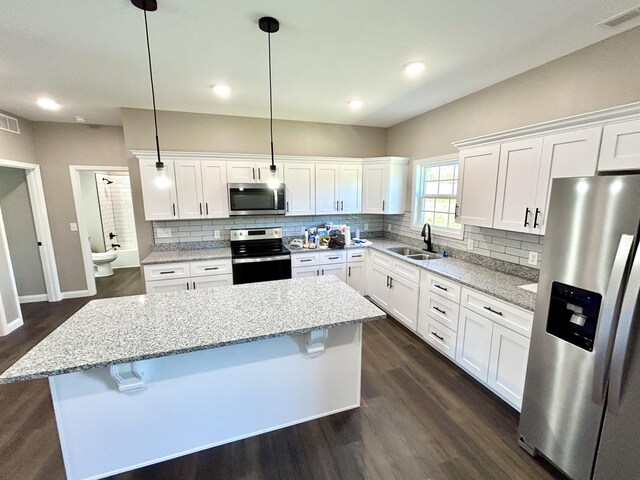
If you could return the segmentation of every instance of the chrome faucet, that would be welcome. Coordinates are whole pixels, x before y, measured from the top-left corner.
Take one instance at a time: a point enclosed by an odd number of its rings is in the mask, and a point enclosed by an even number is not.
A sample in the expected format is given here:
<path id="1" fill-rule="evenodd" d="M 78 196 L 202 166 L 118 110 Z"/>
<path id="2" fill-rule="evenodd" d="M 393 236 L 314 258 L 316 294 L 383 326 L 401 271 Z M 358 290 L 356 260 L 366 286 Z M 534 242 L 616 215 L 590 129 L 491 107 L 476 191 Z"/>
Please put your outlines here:
<path id="1" fill-rule="evenodd" d="M 431 228 L 429 224 L 425 223 L 422 230 L 421 235 L 423 238 L 426 245 L 426 251 L 432 253 L 436 253 L 433 248 L 431 234 Z"/>

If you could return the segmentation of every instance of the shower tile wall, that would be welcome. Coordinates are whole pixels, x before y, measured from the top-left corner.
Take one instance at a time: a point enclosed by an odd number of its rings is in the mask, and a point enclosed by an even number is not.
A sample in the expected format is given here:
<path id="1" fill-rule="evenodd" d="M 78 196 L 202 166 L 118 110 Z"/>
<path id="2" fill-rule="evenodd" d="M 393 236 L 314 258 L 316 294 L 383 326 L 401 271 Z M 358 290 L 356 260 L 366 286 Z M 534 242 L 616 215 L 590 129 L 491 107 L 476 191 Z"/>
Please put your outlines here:
<path id="1" fill-rule="evenodd" d="M 137 242 L 133 212 L 130 181 L 128 175 L 106 175 L 97 173 L 96 180 L 106 248 L 110 249 L 112 244 L 116 243 L 120 245 L 122 249 L 137 249 Z M 110 231 L 118 235 L 116 238 L 110 240 L 109 235 Z M 114 183 L 109 184 L 101 179 L 106 177 Z"/>

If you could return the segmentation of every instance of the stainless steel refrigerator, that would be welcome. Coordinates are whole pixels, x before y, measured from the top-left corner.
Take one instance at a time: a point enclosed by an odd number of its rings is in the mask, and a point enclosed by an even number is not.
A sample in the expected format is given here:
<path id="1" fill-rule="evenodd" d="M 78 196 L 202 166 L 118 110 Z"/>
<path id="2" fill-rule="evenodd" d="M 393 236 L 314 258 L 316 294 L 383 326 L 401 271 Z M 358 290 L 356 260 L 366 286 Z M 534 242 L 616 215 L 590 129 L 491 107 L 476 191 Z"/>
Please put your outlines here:
<path id="1" fill-rule="evenodd" d="M 536 303 L 519 431 L 519 444 L 531 454 L 542 454 L 572 479 L 640 479 L 640 343 L 639 330 L 640 254 L 638 247 L 640 220 L 640 175 L 558 179 L 553 182 Z"/>

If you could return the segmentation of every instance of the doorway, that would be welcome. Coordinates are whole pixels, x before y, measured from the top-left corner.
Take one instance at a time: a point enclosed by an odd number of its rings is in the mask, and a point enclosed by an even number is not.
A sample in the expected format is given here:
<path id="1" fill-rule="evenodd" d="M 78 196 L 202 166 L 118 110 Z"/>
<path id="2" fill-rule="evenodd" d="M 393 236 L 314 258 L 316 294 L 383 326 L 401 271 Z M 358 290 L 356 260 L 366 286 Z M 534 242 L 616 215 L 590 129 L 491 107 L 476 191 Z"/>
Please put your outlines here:
<path id="1" fill-rule="evenodd" d="M 57 301 L 62 299 L 58 278 L 39 165 L 0 159 L 0 336 L 7 335 L 24 324 L 20 304 L 39 301 Z"/>

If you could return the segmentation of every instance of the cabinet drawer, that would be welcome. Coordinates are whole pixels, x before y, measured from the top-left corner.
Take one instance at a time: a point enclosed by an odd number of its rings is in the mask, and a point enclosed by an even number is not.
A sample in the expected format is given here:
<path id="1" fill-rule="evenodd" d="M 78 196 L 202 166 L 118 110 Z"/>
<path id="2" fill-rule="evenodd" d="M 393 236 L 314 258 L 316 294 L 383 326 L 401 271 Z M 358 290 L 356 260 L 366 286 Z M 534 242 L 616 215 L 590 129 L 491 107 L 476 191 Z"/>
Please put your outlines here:
<path id="1" fill-rule="evenodd" d="M 342 250 L 333 250 L 331 251 L 323 251 L 319 253 L 319 261 L 320 265 L 324 265 L 336 263 L 345 263 L 347 258 L 346 251 Z"/>
<path id="2" fill-rule="evenodd" d="M 394 278 L 396 275 L 404 278 L 412 282 L 412 283 L 419 284 L 420 280 L 420 268 L 401 260 L 393 260 L 393 274 Z"/>
<path id="3" fill-rule="evenodd" d="M 291 263 L 292 267 L 305 266 L 311 266 L 318 265 L 318 255 L 315 251 L 311 253 L 307 253 L 293 254 L 291 256 Z"/>
<path id="4" fill-rule="evenodd" d="M 393 262 L 393 258 L 389 255 L 376 251 L 372 251 L 371 256 L 373 263 L 380 266 L 390 270 L 392 269 Z"/>
<path id="5" fill-rule="evenodd" d="M 183 263 L 170 263 L 164 264 L 144 265 L 144 271 L 145 281 L 147 282 L 157 280 L 162 280 L 184 278 L 190 277 L 190 270 L 188 261 Z"/>
<path id="6" fill-rule="evenodd" d="M 347 260 L 349 263 L 356 262 L 364 262 L 365 260 L 365 253 L 366 253 L 364 249 L 359 249 L 355 250 L 347 250 Z"/>
<path id="7" fill-rule="evenodd" d="M 457 334 L 434 319 L 425 316 L 420 318 L 418 322 L 418 333 L 431 345 L 452 360 L 455 360 Z"/>
<path id="8" fill-rule="evenodd" d="M 464 287 L 462 288 L 461 305 L 510 329 L 515 332 L 530 338 L 533 318 L 533 312 L 529 312 L 492 297 Z"/>
<path id="9" fill-rule="evenodd" d="M 190 263 L 190 275 L 193 277 L 208 276 L 213 275 L 228 274 L 232 274 L 232 265 L 230 259 L 220 259 L 216 260 L 212 260 L 193 262 Z"/>
<path id="10" fill-rule="evenodd" d="M 424 286 L 422 285 L 420 299 L 420 318 L 422 319 L 428 316 L 441 322 L 442 324 L 457 333 L 458 323 L 459 305 L 431 292 Z"/>
<path id="11" fill-rule="evenodd" d="M 458 284 L 450 280 L 445 279 L 434 274 L 428 273 L 426 275 L 426 279 L 423 283 L 429 291 L 438 295 L 459 305 L 460 301 L 461 291 L 462 287 Z"/>

